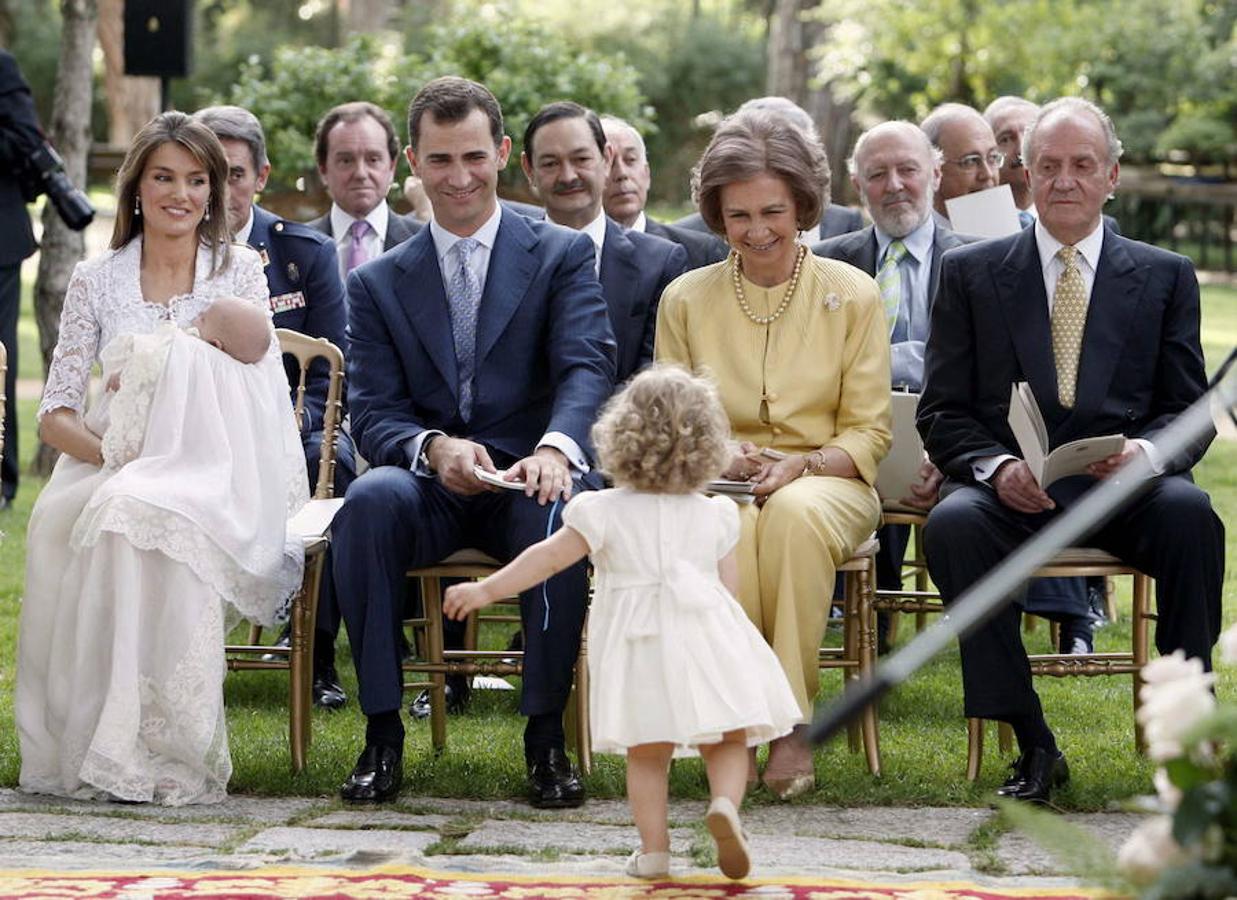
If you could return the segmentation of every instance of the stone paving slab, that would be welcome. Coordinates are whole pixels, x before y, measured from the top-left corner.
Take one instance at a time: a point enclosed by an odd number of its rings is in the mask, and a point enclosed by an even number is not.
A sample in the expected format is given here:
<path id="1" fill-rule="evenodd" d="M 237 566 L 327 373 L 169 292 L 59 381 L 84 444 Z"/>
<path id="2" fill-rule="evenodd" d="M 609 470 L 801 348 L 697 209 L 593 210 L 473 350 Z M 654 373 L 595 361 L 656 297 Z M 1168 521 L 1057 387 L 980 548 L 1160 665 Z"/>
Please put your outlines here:
<path id="1" fill-rule="evenodd" d="M 999 839 L 994 853 L 1011 875 L 1039 875 L 1060 873 L 1065 865 L 1026 834 L 1016 831 L 1004 833 Z M 1115 853 L 1132 831 L 1148 818 L 1145 814 L 1129 813 L 1094 813 L 1090 814 L 1069 814 L 1063 817 L 1066 821 L 1080 826 Z"/>
<path id="2" fill-rule="evenodd" d="M 351 858 L 359 864 L 377 865 L 387 862 L 403 862 L 424 864 L 423 851 L 441 839 L 436 832 L 389 830 L 332 830 L 298 827 L 274 827 L 259 832 L 238 848 L 239 852 L 276 854 L 286 861 L 323 860 L 329 859 L 338 862 L 340 857 Z"/>
<path id="3" fill-rule="evenodd" d="M 241 829 L 230 825 L 198 823 L 190 824 L 169 824 L 108 816 L 62 815 L 43 813 L 12 812 L 0 814 L 0 833 L 11 838 L 39 838 L 51 840 L 70 839 L 119 843 L 126 842 L 161 845 L 180 844 L 217 848 L 232 841 L 241 834 Z"/>
<path id="4" fill-rule="evenodd" d="M 916 848 L 870 841 L 842 840 L 781 835 L 750 834 L 749 844 L 754 870 L 790 872 L 818 873 L 824 870 L 847 870 L 927 873 L 952 870 L 965 878 L 971 875 L 970 859 L 964 854 L 956 851 L 928 848 Z"/>
<path id="5" fill-rule="evenodd" d="M 413 814 L 384 809 L 371 809 L 363 811 L 342 810 L 315 817 L 302 820 L 299 825 L 314 828 L 365 829 L 382 828 L 394 828 L 427 831 L 432 831 L 442 828 L 457 817 L 439 814 Z"/>
<path id="6" fill-rule="evenodd" d="M 750 833 L 791 833 L 803 836 L 857 839 L 899 843 L 914 842 L 929 846 L 952 848 L 966 847 L 975 829 L 990 820 L 995 814 L 993 810 L 970 808 L 911 808 L 889 807 L 845 808 L 793 805 L 748 807 L 742 813 L 744 827 Z"/>
<path id="7" fill-rule="evenodd" d="M 145 804 L 124 804 L 90 801 L 79 801 L 47 796 L 26 794 L 12 789 L 0 789 L 0 813 L 13 810 L 73 813 L 143 819 L 220 822 L 227 821 L 261 824 L 278 824 L 300 816 L 316 808 L 326 812 L 339 805 L 337 801 L 325 799 L 275 798 L 248 796 L 230 796 L 218 804 L 195 804 L 173 807 Z"/>
<path id="8" fill-rule="evenodd" d="M 0 840 L 0 870 L 13 871 L 28 869 L 57 870 L 87 870 L 108 867 L 135 869 L 156 866 L 172 867 L 176 866 L 193 867 L 219 858 L 216 849 L 199 846 L 159 846 L 95 842 L 86 844 L 70 841 Z"/>
<path id="9" fill-rule="evenodd" d="M 457 846 L 465 850 L 492 848 L 516 848 L 530 852 L 554 848 L 566 853 L 612 853 L 625 856 L 638 845 L 638 837 L 634 827 L 586 823 L 539 823 L 535 825 L 526 822 L 489 820 L 458 842 Z M 674 828 L 670 830 L 671 853 L 689 853 L 695 836 L 691 830 Z"/>

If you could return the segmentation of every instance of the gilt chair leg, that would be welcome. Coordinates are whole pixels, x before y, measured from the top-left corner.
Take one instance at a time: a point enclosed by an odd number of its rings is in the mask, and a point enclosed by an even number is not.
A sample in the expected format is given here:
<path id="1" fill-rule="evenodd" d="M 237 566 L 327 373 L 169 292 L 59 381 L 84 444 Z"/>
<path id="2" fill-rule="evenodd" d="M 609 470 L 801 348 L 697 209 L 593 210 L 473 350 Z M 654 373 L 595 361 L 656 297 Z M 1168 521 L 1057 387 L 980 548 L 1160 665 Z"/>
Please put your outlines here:
<path id="1" fill-rule="evenodd" d="M 967 718 L 968 755 L 966 777 L 968 781 L 975 782 L 979 777 L 983 758 L 984 730 L 985 723 L 983 719 L 975 718 Z"/>

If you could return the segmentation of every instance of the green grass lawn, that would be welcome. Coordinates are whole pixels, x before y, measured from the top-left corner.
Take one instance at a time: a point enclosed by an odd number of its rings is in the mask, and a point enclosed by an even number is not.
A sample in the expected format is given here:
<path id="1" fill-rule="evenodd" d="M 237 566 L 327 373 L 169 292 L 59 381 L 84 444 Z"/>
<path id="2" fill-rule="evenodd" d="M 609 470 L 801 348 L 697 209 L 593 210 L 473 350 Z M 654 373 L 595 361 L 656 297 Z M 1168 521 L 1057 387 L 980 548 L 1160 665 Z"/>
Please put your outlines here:
<path id="1" fill-rule="evenodd" d="M 861 754 L 849 754 L 844 741 L 830 744 L 817 752 L 818 789 L 799 802 L 838 804 L 984 805 L 1004 775 L 1005 762 L 997 752 L 995 728 L 990 728 L 983 772 L 977 785 L 964 779 L 966 736 L 962 709 L 956 648 L 945 654 L 884 701 L 880 717 L 884 775 L 878 779 L 869 776 Z M 225 687 L 234 771 L 231 789 L 239 793 L 316 796 L 332 794 L 351 767 L 363 742 L 363 722 L 354 699 L 338 713 L 315 712 L 309 768 L 297 778 L 290 774 L 286 741 L 286 680 L 283 673 L 246 672 L 229 675 Z M 1150 789 L 1151 766 L 1133 750 L 1130 679 L 1043 679 L 1038 684 L 1046 711 L 1075 774 L 1071 786 L 1059 794 L 1062 808 L 1094 811 Z M 406 797 L 421 795 L 497 798 L 521 797 L 524 781 L 521 749 L 522 720 L 517 713 L 516 692 L 477 691 L 467 713 L 450 719 L 447 751 L 437 757 L 431 752 L 427 724 L 410 723 L 405 757 Z M 0 650 L 0 786 L 16 784 L 19 762 L 12 707 L 15 649 L 24 563 L 23 534 L 40 482 L 27 477 L 14 508 L 0 518 Z M 1237 289 L 1212 287 L 1204 290 L 1204 345 L 1211 371 L 1237 341 Z M 1237 513 L 1237 444 L 1216 443 L 1196 471 L 1198 482 L 1209 491 L 1222 521 L 1232 523 Z M 587 785 L 593 797 L 622 797 L 624 764 L 617 758 L 600 756 Z M 678 797 L 707 797 L 707 786 L 698 760 L 675 764 L 671 792 Z M 1129 646 L 1128 619 L 1099 631 L 1096 648 L 1115 650 Z M 22 456 L 28 459 L 33 450 L 34 401 L 20 403 Z M 1225 580 L 1225 624 L 1237 621 L 1235 577 L 1230 571 Z M 1231 701 L 1237 694 L 1237 673 L 1230 669 L 1220 672 L 1218 694 Z M 355 697 L 355 682 L 346 647 L 341 640 L 339 666 L 351 699 Z M 1041 627 L 1027 639 L 1031 652 L 1048 652 L 1047 628 Z M 833 697 L 840 688 L 840 675 L 825 673 L 821 698 Z M 35 355 L 33 322 L 22 322 L 23 352 Z M 492 629 L 482 635 L 487 646 L 502 647 L 507 635 Z M 906 641 L 913 632 L 910 619 L 903 619 L 899 641 Z M 1230 560 L 1237 540 L 1230 526 L 1227 541 Z M 1128 612 L 1128 585 L 1122 585 L 1123 607 Z M 754 802 L 771 802 L 766 795 L 757 794 Z"/>

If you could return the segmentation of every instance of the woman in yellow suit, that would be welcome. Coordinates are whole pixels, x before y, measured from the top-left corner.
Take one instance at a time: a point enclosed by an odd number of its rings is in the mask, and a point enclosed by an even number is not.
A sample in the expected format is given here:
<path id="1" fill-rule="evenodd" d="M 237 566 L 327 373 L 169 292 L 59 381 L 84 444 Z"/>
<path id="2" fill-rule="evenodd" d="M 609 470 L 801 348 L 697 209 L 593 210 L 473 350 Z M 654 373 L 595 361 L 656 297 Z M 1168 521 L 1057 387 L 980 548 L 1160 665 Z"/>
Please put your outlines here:
<path id="1" fill-rule="evenodd" d="M 654 356 L 710 375 L 716 382 L 736 440 L 735 454 L 724 477 L 753 480 L 758 503 L 742 508 L 739 548 L 740 602 L 779 658 L 807 722 L 818 687 L 817 655 L 831 603 L 836 569 L 877 527 L 881 508 L 874 486 L 878 465 L 891 443 L 889 335 L 879 291 L 872 277 L 846 264 L 813 256 L 798 239 L 799 231 L 819 221 L 829 184 L 828 162 L 818 142 L 773 112 L 756 110 L 736 113 L 720 125 L 693 174 L 693 193 L 704 220 L 732 246 L 725 261 L 687 273 L 668 285 L 660 302 Z M 772 744 L 763 782 L 782 799 L 793 797 L 814 787 L 812 756 L 801 727 Z"/>

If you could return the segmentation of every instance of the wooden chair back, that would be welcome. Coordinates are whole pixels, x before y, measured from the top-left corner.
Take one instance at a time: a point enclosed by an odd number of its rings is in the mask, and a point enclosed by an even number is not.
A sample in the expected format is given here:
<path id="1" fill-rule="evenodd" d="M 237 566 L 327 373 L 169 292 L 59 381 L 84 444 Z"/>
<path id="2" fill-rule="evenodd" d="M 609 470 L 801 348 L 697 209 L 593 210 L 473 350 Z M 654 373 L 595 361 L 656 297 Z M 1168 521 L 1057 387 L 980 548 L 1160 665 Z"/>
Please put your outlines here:
<path id="1" fill-rule="evenodd" d="M 335 457 L 339 429 L 342 424 L 344 361 L 342 351 L 325 338 L 313 338 L 290 329 L 278 328 L 275 332 L 283 354 L 295 358 L 300 371 L 293 401 L 298 431 L 303 421 L 307 380 L 311 365 L 318 359 L 324 360 L 329 367 L 329 380 L 324 416 L 323 436 L 315 498 L 322 499 L 333 497 Z"/>

